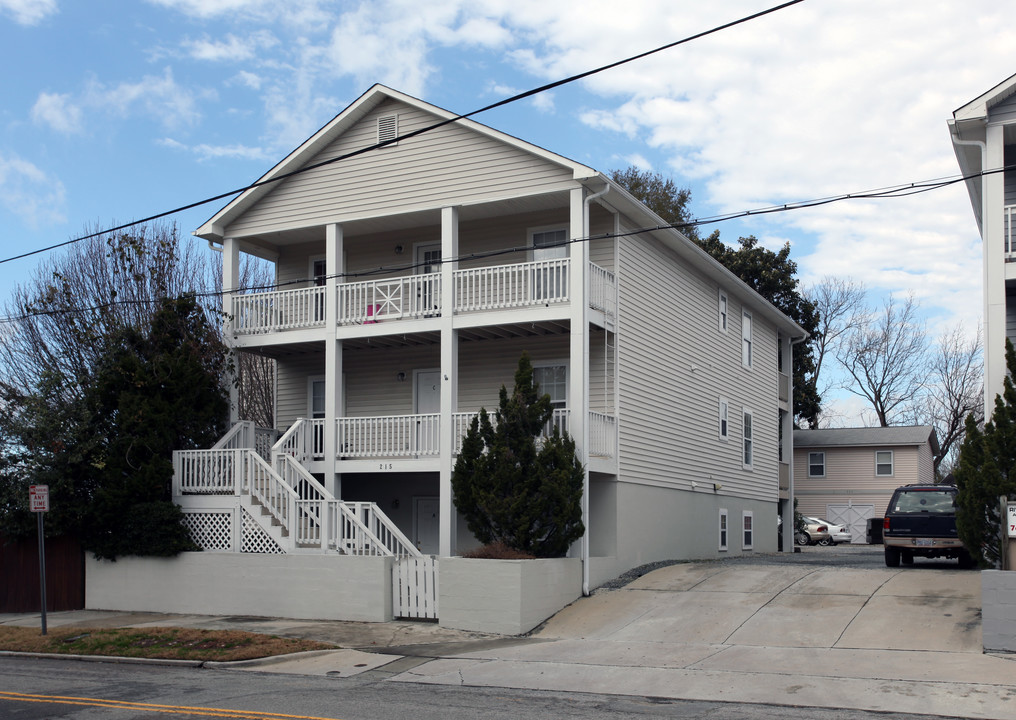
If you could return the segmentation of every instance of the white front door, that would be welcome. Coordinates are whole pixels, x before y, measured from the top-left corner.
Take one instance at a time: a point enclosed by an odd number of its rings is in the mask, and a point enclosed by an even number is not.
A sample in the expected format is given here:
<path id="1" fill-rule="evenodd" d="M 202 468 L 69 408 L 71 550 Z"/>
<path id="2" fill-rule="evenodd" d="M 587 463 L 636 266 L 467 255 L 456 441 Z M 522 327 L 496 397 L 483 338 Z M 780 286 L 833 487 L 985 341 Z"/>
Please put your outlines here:
<path id="1" fill-rule="evenodd" d="M 441 244 L 421 245 L 416 247 L 416 265 L 415 274 L 422 274 L 427 275 L 441 272 Z M 429 316 L 438 314 L 438 299 L 433 281 L 421 281 L 417 287 L 418 310 Z"/>
<path id="2" fill-rule="evenodd" d="M 414 399 L 415 413 L 419 415 L 434 415 L 440 413 L 441 372 L 437 370 L 422 370 L 414 372 L 415 386 L 415 395 Z M 432 453 L 437 451 L 438 441 L 439 423 L 436 418 L 418 418 L 416 422 L 415 445 L 414 453 Z"/>
<path id="3" fill-rule="evenodd" d="M 414 499 L 414 542 L 417 548 L 424 554 L 437 554 L 439 550 L 439 499 L 435 497 L 419 497 Z"/>

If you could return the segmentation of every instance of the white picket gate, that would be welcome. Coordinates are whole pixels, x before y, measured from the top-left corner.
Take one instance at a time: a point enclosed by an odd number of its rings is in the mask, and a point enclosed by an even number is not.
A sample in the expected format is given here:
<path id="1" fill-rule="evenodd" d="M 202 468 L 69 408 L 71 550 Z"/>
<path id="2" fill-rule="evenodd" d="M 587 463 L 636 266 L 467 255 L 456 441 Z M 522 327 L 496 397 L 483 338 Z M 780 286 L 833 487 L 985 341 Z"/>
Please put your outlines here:
<path id="1" fill-rule="evenodd" d="M 400 558 L 396 559 L 392 569 L 393 607 L 394 615 L 399 618 L 415 618 L 438 619 L 438 559 L 434 556 Z"/>

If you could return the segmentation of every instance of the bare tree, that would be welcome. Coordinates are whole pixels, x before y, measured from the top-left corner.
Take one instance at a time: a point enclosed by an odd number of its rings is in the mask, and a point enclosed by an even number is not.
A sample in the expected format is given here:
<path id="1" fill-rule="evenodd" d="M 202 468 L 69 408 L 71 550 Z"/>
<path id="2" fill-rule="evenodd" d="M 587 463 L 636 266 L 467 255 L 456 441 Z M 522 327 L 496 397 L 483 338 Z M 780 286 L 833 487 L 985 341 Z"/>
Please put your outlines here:
<path id="1" fill-rule="evenodd" d="M 868 311 L 865 301 L 865 288 L 863 284 L 850 278 L 839 278 L 832 276 L 824 276 L 820 282 L 810 287 L 805 291 L 805 295 L 815 306 L 819 315 L 818 336 L 813 346 L 815 355 L 815 370 L 814 375 L 820 395 L 824 394 L 834 386 L 832 382 L 822 380 L 821 372 L 826 357 L 834 357 L 845 335 L 855 330 L 866 323 L 868 318 Z"/>
<path id="2" fill-rule="evenodd" d="M 935 426 L 939 444 L 939 450 L 934 459 L 936 476 L 947 474 L 951 470 L 965 434 L 965 421 L 967 416 L 972 414 L 977 423 L 983 422 L 983 364 L 980 326 L 974 337 L 966 336 L 960 324 L 942 334 L 929 361 L 924 413 L 928 424 Z"/>
<path id="3" fill-rule="evenodd" d="M 882 313 L 875 316 L 870 323 L 854 328 L 844 338 L 837 357 L 854 381 L 846 389 L 868 401 L 880 426 L 914 423 L 920 412 L 921 394 L 924 387 L 927 368 L 927 339 L 924 324 L 917 318 L 918 305 L 912 293 L 901 302 L 890 296 L 884 304 Z"/>

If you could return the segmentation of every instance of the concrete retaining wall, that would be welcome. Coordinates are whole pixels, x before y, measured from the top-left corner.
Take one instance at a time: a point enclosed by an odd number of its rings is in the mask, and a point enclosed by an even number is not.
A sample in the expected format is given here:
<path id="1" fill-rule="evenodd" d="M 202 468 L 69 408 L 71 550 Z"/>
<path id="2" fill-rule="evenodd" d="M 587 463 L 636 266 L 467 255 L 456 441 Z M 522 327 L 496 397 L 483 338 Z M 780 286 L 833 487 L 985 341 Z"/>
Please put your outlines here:
<path id="1" fill-rule="evenodd" d="M 439 559 L 439 625 L 451 628 L 514 635 L 527 632 L 561 609 L 581 596 L 581 560 L 574 558 L 524 560 L 484 560 L 452 557 Z"/>
<path id="2" fill-rule="evenodd" d="M 1016 652 L 1016 571 L 985 570 L 981 572 L 982 590 L 982 642 L 984 651 L 1001 651 Z"/>
<path id="3" fill-rule="evenodd" d="M 354 557 L 335 555 L 278 555 L 196 552 L 182 554 L 174 558 L 121 558 L 114 562 L 87 557 L 85 605 L 87 609 L 275 617 L 383 622 L 392 620 L 391 559 L 382 557 Z"/>

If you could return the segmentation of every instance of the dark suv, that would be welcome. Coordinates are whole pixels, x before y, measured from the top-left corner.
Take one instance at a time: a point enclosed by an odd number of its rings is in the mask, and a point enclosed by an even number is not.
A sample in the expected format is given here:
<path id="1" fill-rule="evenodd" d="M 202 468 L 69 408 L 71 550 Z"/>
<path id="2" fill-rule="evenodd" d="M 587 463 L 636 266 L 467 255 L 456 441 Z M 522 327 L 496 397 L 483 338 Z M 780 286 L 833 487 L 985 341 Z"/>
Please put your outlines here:
<path id="1" fill-rule="evenodd" d="M 934 558 L 941 557 L 958 559 L 961 567 L 972 567 L 972 560 L 957 535 L 955 515 L 956 508 L 955 499 L 957 487 L 948 485 L 907 485 L 896 489 L 888 506 L 883 523 L 883 541 L 885 553 L 885 564 L 889 567 L 898 567 L 901 563 L 912 564 L 915 556 Z"/>

